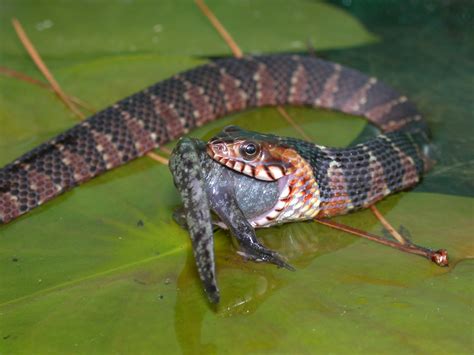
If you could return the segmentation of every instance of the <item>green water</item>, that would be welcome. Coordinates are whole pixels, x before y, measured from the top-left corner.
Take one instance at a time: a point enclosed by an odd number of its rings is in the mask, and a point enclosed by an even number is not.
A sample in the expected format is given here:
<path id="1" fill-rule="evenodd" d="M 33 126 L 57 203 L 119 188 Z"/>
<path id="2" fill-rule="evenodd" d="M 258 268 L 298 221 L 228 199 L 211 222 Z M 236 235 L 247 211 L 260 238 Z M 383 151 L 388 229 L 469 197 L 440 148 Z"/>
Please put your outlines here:
<path id="1" fill-rule="evenodd" d="M 427 191 L 470 196 L 474 195 L 474 140 L 472 134 L 474 130 L 474 3 L 470 1 L 342 1 L 331 1 L 344 8 L 357 17 L 373 32 L 383 40 L 377 45 L 348 50 L 343 50 L 337 53 L 328 53 L 327 57 L 375 74 L 405 92 L 416 102 L 428 121 L 433 133 L 433 139 L 438 150 L 438 164 L 416 191 Z"/>

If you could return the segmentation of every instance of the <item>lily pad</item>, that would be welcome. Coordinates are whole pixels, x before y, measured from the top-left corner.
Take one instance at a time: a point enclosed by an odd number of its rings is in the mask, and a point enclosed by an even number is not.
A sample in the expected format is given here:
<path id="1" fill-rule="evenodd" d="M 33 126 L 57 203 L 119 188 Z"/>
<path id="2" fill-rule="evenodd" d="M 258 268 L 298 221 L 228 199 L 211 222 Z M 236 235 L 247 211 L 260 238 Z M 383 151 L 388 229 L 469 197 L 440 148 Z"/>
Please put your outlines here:
<path id="1" fill-rule="evenodd" d="M 83 59 L 91 56 L 142 53 L 158 53 L 167 55 L 210 56 L 231 54 L 229 49 L 194 2 L 189 0 L 145 1 L 134 1 L 120 0 L 75 2 L 56 0 L 39 3 L 34 0 L 21 1 L 1 0 L 0 20 L 2 37 L 2 52 L 11 56 L 23 55 L 23 50 L 10 25 L 11 17 L 18 17 L 45 58 L 59 60 L 66 56 L 72 59 Z M 322 49 L 348 47 L 374 42 L 377 38 L 368 32 L 362 24 L 342 10 L 332 5 L 317 1 L 298 0 L 290 2 L 282 0 L 272 0 L 256 1 L 215 0 L 206 2 L 232 34 L 246 53 L 305 50 L 309 41 L 315 48 Z"/>
<path id="2" fill-rule="evenodd" d="M 406 192 L 389 198 L 378 204 L 382 212 L 395 226 L 403 225 L 417 244 L 450 250 L 451 268 L 440 268 L 424 259 L 352 237 L 311 222 L 299 223 L 258 231 L 258 237 L 268 246 L 285 255 L 298 271 L 279 270 L 273 266 L 242 261 L 226 232 L 216 232 L 217 273 L 222 293 L 222 303 L 215 309 L 208 304 L 196 272 L 187 234 L 171 220 L 171 213 L 180 203 L 167 168 L 145 157 L 79 187 L 0 229 L 0 353 L 244 353 L 308 353 L 312 352 L 355 353 L 427 352 L 472 353 L 473 242 L 473 198 L 435 193 Z M 8 23 L 11 15 L 20 18 L 64 89 L 99 109 L 149 84 L 203 62 L 195 56 L 230 53 L 192 3 L 177 2 L 174 13 L 169 2 L 135 2 L 131 1 L 74 3 L 55 1 L 44 3 L 0 0 L 0 35 L 2 39 L 0 63 L 35 76 L 34 66 L 27 60 Z M 368 40 L 360 24 L 341 9 L 318 2 L 212 2 L 208 2 L 246 51 L 275 51 L 294 50 L 291 41 L 305 41 L 310 32 L 316 47 L 346 34 L 334 43 L 334 47 L 356 45 Z M 0 77 L 0 166 L 77 121 L 49 91 L 11 78 Z M 322 145 L 345 146 L 367 128 L 364 120 L 324 111 L 292 108 L 289 112 L 310 137 Z M 371 67 L 370 63 L 406 63 L 403 54 L 385 53 L 382 44 L 368 49 L 329 53 L 330 57 L 380 75 L 399 88 L 416 89 L 416 77 L 409 70 L 403 76 L 381 64 Z M 194 136 L 206 139 L 227 124 L 293 136 L 299 136 L 274 109 L 264 109 L 227 117 L 193 132 Z M 337 218 L 339 222 L 380 234 L 382 229 L 368 210 Z M 434 97 L 426 90 L 415 97 L 427 111 Z M 257 20 L 239 13 L 257 9 L 270 15 Z M 353 27 L 331 30 L 343 20 Z M 450 105 L 437 100 L 436 112 Z M 297 8 L 300 17 L 287 16 Z M 369 61 L 367 52 L 378 58 Z"/>
<path id="3" fill-rule="evenodd" d="M 8 227 L 3 234 L 2 280 L 4 284 L 22 292 L 23 296 L 3 294 L 1 298 L 9 300 L 1 304 L 3 348 L 7 353 L 39 351 L 70 352 L 150 352 L 158 347 L 165 352 L 225 351 L 238 339 L 238 351 L 260 352 L 273 350 L 301 352 L 314 347 L 327 351 L 342 352 L 355 342 L 359 351 L 377 352 L 394 346 L 433 352 L 437 346 L 462 353 L 470 341 L 469 332 L 457 332 L 471 327 L 470 311 L 472 288 L 472 262 L 462 260 L 474 252 L 472 243 L 465 243 L 473 232 L 472 224 L 455 212 L 447 215 L 442 205 L 450 205 L 454 211 L 472 208 L 472 199 L 429 194 L 406 194 L 386 200 L 381 207 L 391 221 L 403 223 L 416 237 L 416 242 L 446 247 L 451 251 L 453 267 L 443 270 L 422 259 L 351 237 L 311 223 L 299 223 L 258 233 L 268 245 L 289 256 L 297 271 L 293 273 L 269 266 L 242 262 L 223 233 L 217 234 L 218 277 L 222 290 L 222 304 L 216 309 L 210 308 L 203 294 L 195 269 L 186 235 L 166 217 L 166 212 L 177 200 L 173 193 L 166 195 L 166 189 L 171 190 L 171 182 L 155 190 L 159 196 L 150 207 L 145 198 L 132 209 L 127 197 L 113 198 L 113 204 L 129 211 L 128 215 L 118 215 L 115 209 L 103 212 L 100 200 L 127 187 L 129 178 L 149 196 L 150 180 L 134 173 L 128 177 L 88 184 L 73 197 L 77 210 L 52 208 Z M 339 218 L 342 222 L 379 232 L 379 228 L 367 212 Z M 93 197 L 100 202 L 96 209 L 82 209 Z M 427 224 L 406 217 L 416 214 L 420 219 L 439 222 Z M 57 231 L 64 224 L 67 230 L 58 241 Z M 137 162 L 121 170 L 135 169 L 146 164 Z M 157 179 L 161 169 L 150 163 Z M 442 218 L 448 218 L 453 225 L 447 226 Z M 34 235 L 36 242 L 21 235 Z M 61 214 L 55 220 L 47 214 Z"/>

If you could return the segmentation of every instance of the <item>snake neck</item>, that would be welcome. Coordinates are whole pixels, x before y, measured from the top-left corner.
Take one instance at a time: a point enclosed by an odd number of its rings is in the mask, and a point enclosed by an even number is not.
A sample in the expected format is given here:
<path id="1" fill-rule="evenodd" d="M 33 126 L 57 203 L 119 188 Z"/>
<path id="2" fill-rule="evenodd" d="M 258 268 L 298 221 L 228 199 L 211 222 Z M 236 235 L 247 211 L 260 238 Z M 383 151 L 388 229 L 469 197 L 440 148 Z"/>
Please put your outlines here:
<path id="1" fill-rule="evenodd" d="M 315 177 L 311 165 L 304 159 L 295 150 L 291 149 L 291 154 L 284 154 L 291 161 L 287 162 L 291 167 L 287 175 L 278 180 L 280 194 L 278 200 L 273 207 L 264 213 L 251 220 L 250 223 L 255 227 L 268 227 L 274 225 L 288 222 L 305 220 L 313 218 L 319 213 L 320 197 L 320 191 Z M 284 149 L 288 152 L 288 147 Z"/>
<path id="2" fill-rule="evenodd" d="M 283 143 L 293 147 L 301 157 L 311 168 L 312 175 L 307 176 L 314 177 L 316 186 L 319 190 L 318 217 L 329 217 L 343 214 L 359 209 L 366 208 L 390 194 L 411 188 L 418 183 L 427 167 L 427 157 L 419 137 L 414 137 L 413 132 L 393 132 L 378 136 L 364 143 L 345 148 L 330 148 L 291 138 L 282 138 Z"/>
<path id="3" fill-rule="evenodd" d="M 295 152 L 292 164 L 295 168 L 290 173 L 279 181 L 280 195 L 274 206 L 264 213 L 251 220 L 254 227 L 267 227 L 272 225 L 321 217 L 325 218 L 348 213 L 360 209 L 366 208 L 387 196 L 396 192 L 408 189 L 419 183 L 427 166 L 427 156 L 422 143 L 410 132 L 392 132 L 377 137 L 364 143 L 346 148 L 331 148 L 292 138 L 280 138 L 281 143 L 292 148 Z"/>

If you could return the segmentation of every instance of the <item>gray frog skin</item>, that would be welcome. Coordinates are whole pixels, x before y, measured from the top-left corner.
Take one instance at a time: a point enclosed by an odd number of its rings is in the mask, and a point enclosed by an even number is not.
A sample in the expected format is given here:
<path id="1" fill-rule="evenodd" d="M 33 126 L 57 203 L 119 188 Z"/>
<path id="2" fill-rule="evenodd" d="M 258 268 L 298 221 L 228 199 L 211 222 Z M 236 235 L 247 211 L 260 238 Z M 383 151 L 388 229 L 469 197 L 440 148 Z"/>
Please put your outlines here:
<path id="1" fill-rule="evenodd" d="M 288 269 L 293 270 L 277 253 L 266 248 L 257 240 L 255 231 L 248 220 L 272 208 L 277 201 L 280 191 L 279 183 L 262 181 L 244 175 L 227 168 L 211 159 L 206 152 L 206 143 L 196 139 L 188 138 L 182 138 L 174 149 L 170 160 L 169 167 L 173 176 L 175 185 L 180 193 L 184 206 L 182 212 L 175 215 L 175 219 L 189 231 L 198 271 L 206 293 L 211 303 L 218 303 L 220 296 L 216 281 L 214 253 L 212 211 L 219 217 L 218 225 L 229 230 L 236 239 L 243 254 L 250 260 L 269 262 Z"/>

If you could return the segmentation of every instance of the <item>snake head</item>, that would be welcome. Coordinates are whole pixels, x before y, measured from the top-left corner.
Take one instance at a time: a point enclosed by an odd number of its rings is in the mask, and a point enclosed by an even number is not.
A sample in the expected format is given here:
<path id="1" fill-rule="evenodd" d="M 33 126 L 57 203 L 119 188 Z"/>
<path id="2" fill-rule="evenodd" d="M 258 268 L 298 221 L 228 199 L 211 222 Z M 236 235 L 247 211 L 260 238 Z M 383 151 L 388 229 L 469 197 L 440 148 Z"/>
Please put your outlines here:
<path id="1" fill-rule="evenodd" d="M 283 177 L 292 173 L 295 169 L 294 161 L 298 154 L 292 149 L 280 143 L 277 137 L 273 135 L 248 131 L 236 126 L 229 126 L 207 142 L 207 152 L 212 159 L 234 170 L 259 180 L 268 181 L 275 181 Z"/>

